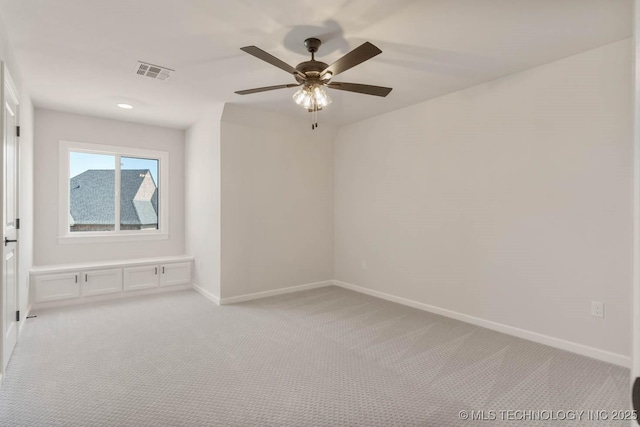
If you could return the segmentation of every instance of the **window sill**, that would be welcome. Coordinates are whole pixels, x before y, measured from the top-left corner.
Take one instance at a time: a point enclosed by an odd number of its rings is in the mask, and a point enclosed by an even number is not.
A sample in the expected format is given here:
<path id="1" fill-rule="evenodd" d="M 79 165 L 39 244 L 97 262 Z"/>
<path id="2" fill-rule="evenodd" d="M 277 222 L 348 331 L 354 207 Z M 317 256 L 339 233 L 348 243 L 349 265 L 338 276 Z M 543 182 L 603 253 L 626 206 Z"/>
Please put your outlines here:
<path id="1" fill-rule="evenodd" d="M 137 241 L 165 240 L 169 238 L 169 233 L 125 233 L 127 234 L 107 235 L 95 235 L 62 236 L 58 237 L 58 244 L 77 244 L 100 243 L 130 242 Z"/>

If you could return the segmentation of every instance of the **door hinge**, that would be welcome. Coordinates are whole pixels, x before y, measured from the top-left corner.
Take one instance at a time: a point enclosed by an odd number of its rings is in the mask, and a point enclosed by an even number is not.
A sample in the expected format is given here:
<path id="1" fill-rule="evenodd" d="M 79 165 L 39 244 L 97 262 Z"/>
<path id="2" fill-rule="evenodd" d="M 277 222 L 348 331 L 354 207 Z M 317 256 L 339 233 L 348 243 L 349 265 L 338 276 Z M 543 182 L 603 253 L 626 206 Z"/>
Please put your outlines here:
<path id="1" fill-rule="evenodd" d="M 20 126 L 16 126 L 16 136 L 19 137 L 20 137 Z"/>
<path id="2" fill-rule="evenodd" d="M 14 228 L 19 229 L 20 229 L 20 218 L 16 218 L 16 227 Z"/>
<path id="3" fill-rule="evenodd" d="M 20 310 L 16 311 L 16 321 L 19 322 L 20 320 L 20 311 L 18 311 Z"/>

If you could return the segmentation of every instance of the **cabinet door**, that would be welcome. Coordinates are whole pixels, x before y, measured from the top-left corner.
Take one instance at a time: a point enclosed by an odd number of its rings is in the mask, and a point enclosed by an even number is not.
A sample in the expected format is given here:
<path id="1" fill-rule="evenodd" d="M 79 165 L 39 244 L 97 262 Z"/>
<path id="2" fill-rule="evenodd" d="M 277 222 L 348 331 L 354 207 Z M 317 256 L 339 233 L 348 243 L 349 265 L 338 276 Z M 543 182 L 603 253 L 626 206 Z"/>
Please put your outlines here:
<path id="1" fill-rule="evenodd" d="M 35 286 L 35 303 L 76 298 L 80 298 L 80 273 L 61 273 L 35 276 L 34 280 Z"/>
<path id="2" fill-rule="evenodd" d="M 161 277 L 160 286 L 169 286 L 173 285 L 186 284 L 191 282 L 191 262 L 183 262 L 179 263 L 169 263 L 161 266 Z"/>
<path id="3" fill-rule="evenodd" d="M 106 270 L 100 270 L 86 271 L 82 273 L 83 296 L 101 295 L 111 293 L 122 292 L 122 269 L 108 269 Z"/>
<path id="4" fill-rule="evenodd" d="M 124 276 L 124 291 L 130 291 L 150 288 L 159 287 L 160 268 L 156 265 L 149 266 L 131 267 L 124 268 L 123 272 Z"/>

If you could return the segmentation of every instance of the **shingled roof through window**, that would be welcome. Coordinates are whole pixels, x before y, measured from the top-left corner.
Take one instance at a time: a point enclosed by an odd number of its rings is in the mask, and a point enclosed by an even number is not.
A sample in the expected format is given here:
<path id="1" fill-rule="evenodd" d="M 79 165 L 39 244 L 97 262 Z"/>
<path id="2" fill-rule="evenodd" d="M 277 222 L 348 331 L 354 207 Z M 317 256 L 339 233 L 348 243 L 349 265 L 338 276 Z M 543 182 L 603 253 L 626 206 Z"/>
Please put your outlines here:
<path id="1" fill-rule="evenodd" d="M 88 170 L 70 179 L 71 223 L 76 225 L 83 224 L 94 224 L 99 225 L 114 224 L 115 220 L 115 170 Z M 121 208 L 121 225 L 155 225 L 158 221 L 158 189 L 149 170 L 121 170 L 121 194 L 120 198 Z"/>

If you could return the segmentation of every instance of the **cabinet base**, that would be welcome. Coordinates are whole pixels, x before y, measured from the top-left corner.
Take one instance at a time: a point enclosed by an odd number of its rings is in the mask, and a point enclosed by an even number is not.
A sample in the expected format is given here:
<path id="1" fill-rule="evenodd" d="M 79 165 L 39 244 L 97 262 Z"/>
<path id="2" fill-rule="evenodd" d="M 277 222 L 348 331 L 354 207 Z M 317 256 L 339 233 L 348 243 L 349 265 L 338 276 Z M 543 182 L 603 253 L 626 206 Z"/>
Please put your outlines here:
<path id="1" fill-rule="evenodd" d="M 192 289 L 194 288 L 191 284 L 180 284 L 182 285 L 169 286 L 157 288 L 129 291 L 122 293 L 115 293 L 96 296 L 91 296 L 83 298 L 69 299 L 64 300 L 38 303 L 32 305 L 31 310 L 32 313 L 42 309 L 77 305 L 103 301 L 133 298 L 144 295 L 148 295 Z"/>

